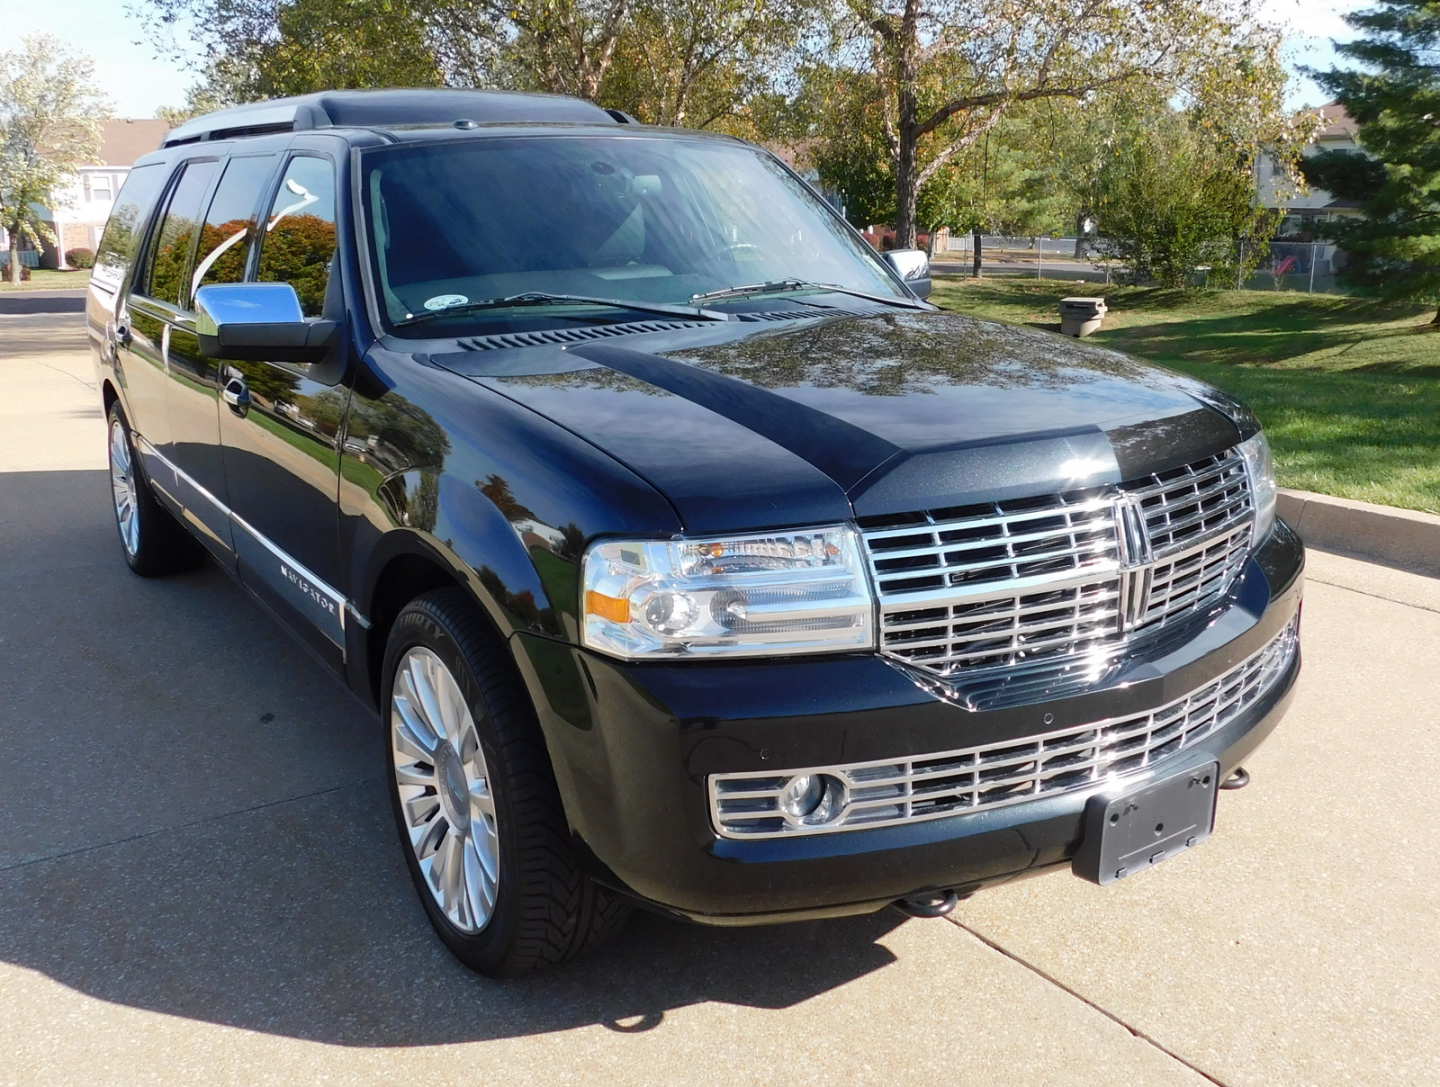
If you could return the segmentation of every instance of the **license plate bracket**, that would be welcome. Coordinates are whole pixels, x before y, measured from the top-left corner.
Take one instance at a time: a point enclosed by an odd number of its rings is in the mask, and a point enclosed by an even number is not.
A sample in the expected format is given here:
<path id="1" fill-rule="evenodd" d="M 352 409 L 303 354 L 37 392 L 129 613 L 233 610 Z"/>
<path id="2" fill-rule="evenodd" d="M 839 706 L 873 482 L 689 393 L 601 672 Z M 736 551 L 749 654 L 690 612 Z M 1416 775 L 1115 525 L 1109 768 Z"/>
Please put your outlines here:
<path id="1" fill-rule="evenodd" d="M 1073 873 L 1102 886 L 1133 875 L 1204 841 L 1213 831 L 1219 774 L 1218 762 L 1200 764 L 1121 792 L 1096 795 L 1086 803 L 1082 841 L 1072 861 Z"/>

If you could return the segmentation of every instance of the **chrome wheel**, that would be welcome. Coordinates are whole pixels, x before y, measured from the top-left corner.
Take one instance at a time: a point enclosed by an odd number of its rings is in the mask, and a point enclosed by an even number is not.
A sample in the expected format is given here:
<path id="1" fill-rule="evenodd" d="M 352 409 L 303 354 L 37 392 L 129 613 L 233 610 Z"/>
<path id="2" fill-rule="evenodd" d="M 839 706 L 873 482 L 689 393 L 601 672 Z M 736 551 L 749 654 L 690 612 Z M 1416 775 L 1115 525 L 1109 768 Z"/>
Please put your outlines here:
<path id="1" fill-rule="evenodd" d="M 138 507 L 138 482 L 135 477 L 130 448 L 123 425 L 118 419 L 111 422 L 109 450 L 110 469 L 115 515 L 122 543 L 129 555 L 134 556 L 139 551 L 140 523 Z"/>
<path id="2" fill-rule="evenodd" d="M 455 927 L 466 933 L 479 932 L 490 920 L 496 904 L 499 874 L 499 845 L 495 806 L 488 772 L 471 711 L 452 673 L 437 655 L 423 646 L 409 649 L 398 663 L 392 687 L 390 726 L 395 782 L 406 831 L 425 884 L 437 906 Z"/>

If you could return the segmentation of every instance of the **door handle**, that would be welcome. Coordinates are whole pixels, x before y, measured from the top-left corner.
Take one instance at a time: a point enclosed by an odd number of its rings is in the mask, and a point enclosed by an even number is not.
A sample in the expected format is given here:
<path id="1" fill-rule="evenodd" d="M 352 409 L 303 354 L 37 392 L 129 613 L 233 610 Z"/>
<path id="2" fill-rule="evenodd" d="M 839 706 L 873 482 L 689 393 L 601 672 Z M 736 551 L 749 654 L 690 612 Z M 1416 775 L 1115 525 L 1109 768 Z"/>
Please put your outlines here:
<path id="1" fill-rule="evenodd" d="M 221 395 L 224 401 L 237 416 L 243 417 L 247 414 L 250 407 L 250 395 L 245 381 L 240 378 L 233 378 L 224 385 Z"/>
<path id="2" fill-rule="evenodd" d="M 120 358 L 120 350 L 129 348 L 133 338 L 131 329 L 128 323 L 128 314 L 120 314 L 116 319 L 109 345 L 109 351 L 112 359 L 118 365 Z"/>

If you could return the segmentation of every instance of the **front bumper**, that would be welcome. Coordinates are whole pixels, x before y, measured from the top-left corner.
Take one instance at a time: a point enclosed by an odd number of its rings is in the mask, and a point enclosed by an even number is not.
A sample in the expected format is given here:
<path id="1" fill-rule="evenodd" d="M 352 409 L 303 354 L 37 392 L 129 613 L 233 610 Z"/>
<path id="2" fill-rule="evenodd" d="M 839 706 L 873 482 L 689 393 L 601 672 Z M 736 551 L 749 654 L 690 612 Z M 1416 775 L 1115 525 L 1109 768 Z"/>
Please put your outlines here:
<path id="1" fill-rule="evenodd" d="M 1086 800 L 1104 786 L 1054 794 L 993 809 L 875 828 L 744 840 L 718 837 L 712 821 L 708 785 L 711 775 L 862 763 L 995 744 L 1146 711 L 1195 691 L 1261 650 L 1281 633 L 1300 607 L 1303 548 L 1283 522 L 1250 560 L 1222 609 L 1128 659 L 1097 688 L 1043 702 L 976 710 L 938 696 L 905 667 L 873 655 L 737 663 L 627 664 L 542 638 L 516 635 L 516 657 L 535 700 L 572 830 L 601 880 L 660 909 L 711 924 L 744 924 L 871 911 L 900 898 L 937 889 L 973 890 L 1068 862 L 1078 845 Z M 1217 760 L 1226 775 L 1277 725 L 1289 702 L 1300 664 L 1299 649 L 1262 694 L 1231 720 L 1182 752 L 1153 764 L 1156 774 L 1196 761 Z"/>

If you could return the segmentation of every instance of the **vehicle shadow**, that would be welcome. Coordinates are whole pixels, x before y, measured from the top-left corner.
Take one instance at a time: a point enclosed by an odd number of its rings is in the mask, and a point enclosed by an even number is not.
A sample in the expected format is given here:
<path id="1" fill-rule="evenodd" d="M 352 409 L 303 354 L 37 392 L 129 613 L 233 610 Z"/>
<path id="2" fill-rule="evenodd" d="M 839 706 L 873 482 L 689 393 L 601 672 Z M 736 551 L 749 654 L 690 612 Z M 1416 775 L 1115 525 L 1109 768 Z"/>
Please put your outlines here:
<path id="1" fill-rule="evenodd" d="M 753 929 L 706 929 L 639 913 L 615 943 L 568 967 L 518 982 L 496 983 L 468 973 L 436 941 L 408 882 L 379 774 L 381 751 L 376 724 L 217 569 L 149 582 L 130 575 L 117 555 L 104 472 L 0 473 L 0 587 L 9 605 L 1 613 L 0 738 L 7 750 L 0 777 L 0 959 L 105 1001 L 244 1029 L 349 1046 L 414 1046 L 528 1035 L 596 1024 L 624 1033 L 652 1030 L 674 1009 L 714 1001 L 764 1008 L 786 1008 L 896 961 L 880 940 L 904 920 L 897 914 Z"/>

